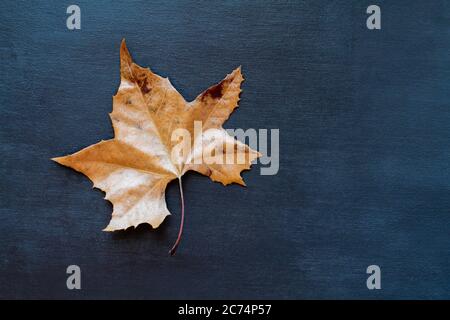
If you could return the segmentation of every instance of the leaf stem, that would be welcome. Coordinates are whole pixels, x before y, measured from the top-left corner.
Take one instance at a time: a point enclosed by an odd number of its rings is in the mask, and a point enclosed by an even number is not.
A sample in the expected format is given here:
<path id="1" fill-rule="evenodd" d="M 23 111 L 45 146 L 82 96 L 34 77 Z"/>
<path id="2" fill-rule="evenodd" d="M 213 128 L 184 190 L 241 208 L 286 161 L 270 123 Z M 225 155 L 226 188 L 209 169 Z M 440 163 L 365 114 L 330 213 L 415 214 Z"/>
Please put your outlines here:
<path id="1" fill-rule="evenodd" d="M 181 200 L 181 219 L 178 236 L 177 239 L 169 253 L 172 257 L 176 252 L 177 248 L 178 247 L 181 240 L 182 235 L 183 231 L 184 221 L 184 198 L 183 194 L 182 181 L 180 176 L 178 179 L 179 183 L 179 187 Z"/>

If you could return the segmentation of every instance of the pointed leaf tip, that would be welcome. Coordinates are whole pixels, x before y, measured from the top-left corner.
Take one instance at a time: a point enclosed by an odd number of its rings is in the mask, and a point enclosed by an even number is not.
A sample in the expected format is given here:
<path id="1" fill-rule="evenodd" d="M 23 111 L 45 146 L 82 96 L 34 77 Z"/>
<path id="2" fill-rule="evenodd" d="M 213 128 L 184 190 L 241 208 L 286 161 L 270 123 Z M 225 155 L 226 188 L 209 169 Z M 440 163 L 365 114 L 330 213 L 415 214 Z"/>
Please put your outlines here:
<path id="1" fill-rule="evenodd" d="M 65 165 L 64 160 L 63 161 L 64 157 L 56 157 L 49 159 L 61 165 Z"/>
<path id="2" fill-rule="evenodd" d="M 121 50 L 126 49 L 127 49 L 126 42 L 125 38 L 122 38 L 121 43 Z"/>
<path id="3" fill-rule="evenodd" d="M 236 77 L 242 78 L 243 81 L 244 78 L 242 72 L 242 66 L 239 66 L 233 70 L 231 74 L 231 76 Z"/>
<path id="4" fill-rule="evenodd" d="M 131 61 L 131 56 L 127 47 L 126 43 L 125 38 L 123 38 L 121 43 L 120 52 L 120 56 L 121 62 L 125 62 L 130 63 Z"/>

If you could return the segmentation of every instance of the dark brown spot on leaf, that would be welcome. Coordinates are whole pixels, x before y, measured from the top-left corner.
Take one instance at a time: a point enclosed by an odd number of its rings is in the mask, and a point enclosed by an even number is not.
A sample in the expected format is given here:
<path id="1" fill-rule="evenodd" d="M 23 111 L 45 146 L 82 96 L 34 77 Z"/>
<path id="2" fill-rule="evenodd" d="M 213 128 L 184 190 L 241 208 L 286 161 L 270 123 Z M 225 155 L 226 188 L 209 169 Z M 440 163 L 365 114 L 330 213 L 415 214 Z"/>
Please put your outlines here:
<path id="1" fill-rule="evenodd" d="M 220 98 L 222 95 L 222 91 L 223 85 L 224 84 L 220 83 L 216 85 L 215 85 L 208 90 L 207 93 L 210 96 L 215 99 L 216 98 Z"/>
<path id="2" fill-rule="evenodd" d="M 142 92 L 145 94 L 149 93 L 152 90 L 147 87 L 148 82 L 147 84 L 147 78 L 142 78 L 144 79 L 139 79 L 138 84 Z"/>
<path id="3" fill-rule="evenodd" d="M 223 95 L 224 87 L 229 84 L 230 80 L 231 79 L 226 79 L 221 82 L 211 87 L 205 91 L 202 95 L 201 99 L 204 100 L 210 97 L 210 98 L 215 99 L 220 99 Z"/>

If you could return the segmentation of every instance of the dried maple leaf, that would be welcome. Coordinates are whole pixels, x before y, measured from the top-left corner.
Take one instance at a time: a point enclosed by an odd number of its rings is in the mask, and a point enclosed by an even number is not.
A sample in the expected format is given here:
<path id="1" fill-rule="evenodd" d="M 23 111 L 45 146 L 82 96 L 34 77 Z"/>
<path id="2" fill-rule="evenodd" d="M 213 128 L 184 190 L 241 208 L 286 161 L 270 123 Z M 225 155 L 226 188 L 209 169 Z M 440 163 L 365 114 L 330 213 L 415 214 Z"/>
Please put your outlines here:
<path id="1" fill-rule="evenodd" d="M 181 238 L 184 220 L 184 203 L 181 178 L 188 170 L 196 171 L 226 185 L 232 183 L 245 185 L 240 175 L 241 171 L 250 168 L 251 162 L 261 155 L 227 134 L 222 125 L 237 106 L 243 78 L 240 67 L 235 70 L 219 83 L 207 89 L 191 102 L 187 102 L 172 85 L 169 80 L 153 73 L 150 69 L 141 67 L 134 63 L 123 39 L 120 51 L 120 66 L 121 82 L 117 93 L 113 98 L 113 110 L 110 115 L 114 129 L 115 138 L 97 143 L 71 155 L 51 159 L 57 162 L 83 173 L 93 181 L 95 187 L 106 192 L 105 198 L 113 204 L 112 219 L 104 230 L 111 231 L 120 230 L 146 222 L 156 229 L 169 213 L 165 200 L 165 190 L 168 183 L 175 179 L 179 180 L 182 208 L 179 235 L 170 253 L 174 254 Z M 203 161 L 205 158 L 219 160 L 231 155 L 234 161 Z M 178 131 L 189 137 L 180 142 L 180 136 L 173 135 Z M 202 125 L 199 134 L 197 125 Z M 235 161 L 240 156 L 243 161 Z"/>

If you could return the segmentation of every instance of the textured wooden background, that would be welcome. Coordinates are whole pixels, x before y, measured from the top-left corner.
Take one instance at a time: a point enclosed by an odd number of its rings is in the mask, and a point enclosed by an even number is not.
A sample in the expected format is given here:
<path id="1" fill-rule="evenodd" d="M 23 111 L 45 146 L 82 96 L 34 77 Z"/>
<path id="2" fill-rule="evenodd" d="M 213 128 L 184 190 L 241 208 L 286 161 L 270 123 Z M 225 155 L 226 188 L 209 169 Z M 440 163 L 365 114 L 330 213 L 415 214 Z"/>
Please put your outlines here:
<path id="1" fill-rule="evenodd" d="M 82 12 L 82 30 L 69 32 L 66 27 L 66 7 L 74 3 L 62 1 L 1 1 L 0 5 L 0 149 L 1 153 L 0 260 L 0 298 L 450 298 L 450 102 L 450 3 L 446 1 L 375 1 L 382 9 L 382 31 L 367 31 L 365 9 L 372 1 L 76 1 Z M 229 128 L 280 128 L 280 172 L 274 176 L 261 176 L 259 164 L 244 175 L 248 188 L 234 186 L 224 187 L 200 175 L 189 174 L 184 180 L 187 216 L 184 240 L 177 255 L 171 259 L 166 252 L 176 237 L 179 220 L 179 202 L 176 182 L 168 187 L 167 202 L 172 214 L 157 231 L 146 226 L 115 234 L 101 232 L 109 220 L 112 209 L 99 190 L 91 190 L 92 183 L 82 175 L 51 162 L 49 158 L 73 152 L 113 135 L 108 114 L 119 83 L 119 44 L 124 36 L 136 61 L 169 78 L 188 100 L 241 64 L 246 78 L 240 107 L 225 125 Z M 65 268 L 72 263 L 82 268 L 82 291 L 67 291 Z M 374 263 L 382 269 L 382 290 L 369 291 L 366 287 L 366 267 Z"/>

